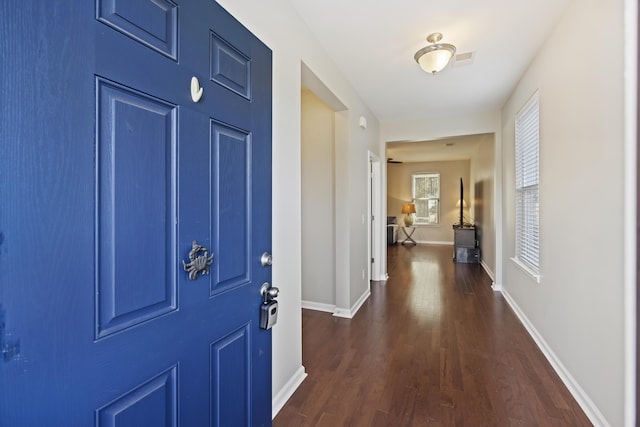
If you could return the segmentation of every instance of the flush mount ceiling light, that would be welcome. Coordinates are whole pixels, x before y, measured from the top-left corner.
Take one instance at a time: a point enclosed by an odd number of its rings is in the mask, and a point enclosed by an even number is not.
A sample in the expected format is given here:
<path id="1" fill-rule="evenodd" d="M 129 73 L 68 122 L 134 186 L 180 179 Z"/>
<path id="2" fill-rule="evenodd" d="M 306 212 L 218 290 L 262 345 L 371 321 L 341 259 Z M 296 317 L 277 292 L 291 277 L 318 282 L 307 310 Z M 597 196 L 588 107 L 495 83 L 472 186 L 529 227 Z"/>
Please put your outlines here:
<path id="1" fill-rule="evenodd" d="M 445 68 L 448 64 L 456 51 L 456 47 L 453 45 L 445 43 L 439 43 L 443 36 L 441 33 L 434 33 L 427 36 L 427 41 L 432 44 L 425 47 L 416 52 L 414 58 L 425 72 L 436 74 Z"/>

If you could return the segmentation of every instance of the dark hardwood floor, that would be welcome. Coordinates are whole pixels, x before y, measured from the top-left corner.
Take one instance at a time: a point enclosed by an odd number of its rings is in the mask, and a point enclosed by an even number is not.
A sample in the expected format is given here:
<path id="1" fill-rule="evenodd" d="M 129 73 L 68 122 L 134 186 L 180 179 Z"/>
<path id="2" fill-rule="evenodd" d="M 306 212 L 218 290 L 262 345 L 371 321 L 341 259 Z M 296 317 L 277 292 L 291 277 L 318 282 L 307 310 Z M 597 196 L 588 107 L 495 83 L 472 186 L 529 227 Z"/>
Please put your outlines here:
<path id="1" fill-rule="evenodd" d="M 328 313 L 303 310 L 303 363 L 308 373 L 307 378 L 274 420 L 274 427 L 314 426 L 592 426 L 589 421 L 499 293 L 490 290 L 491 281 L 480 265 L 452 263 L 452 247 L 421 245 L 410 247 L 396 245 L 388 249 L 388 270 L 390 278 L 386 283 L 373 283 L 371 296 L 353 319 L 337 318 Z"/>

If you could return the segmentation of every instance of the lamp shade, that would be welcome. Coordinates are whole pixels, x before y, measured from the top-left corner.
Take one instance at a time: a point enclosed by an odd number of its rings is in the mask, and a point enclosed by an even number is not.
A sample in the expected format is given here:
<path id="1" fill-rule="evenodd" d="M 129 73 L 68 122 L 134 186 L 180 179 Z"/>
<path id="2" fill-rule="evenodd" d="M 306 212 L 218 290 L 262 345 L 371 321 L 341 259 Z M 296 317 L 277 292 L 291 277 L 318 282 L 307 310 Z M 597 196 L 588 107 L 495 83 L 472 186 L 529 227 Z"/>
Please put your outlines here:
<path id="1" fill-rule="evenodd" d="M 409 214 L 416 213 L 416 211 L 415 204 L 411 203 L 405 203 L 407 204 L 403 204 L 402 207 L 401 213 L 405 214 Z"/>
<path id="2" fill-rule="evenodd" d="M 450 50 L 434 50 L 424 53 L 417 61 L 423 70 L 429 73 L 434 74 L 444 69 L 450 60 L 453 54 Z"/>
<path id="3" fill-rule="evenodd" d="M 442 34 L 438 33 L 433 33 L 426 38 L 431 44 L 417 51 L 414 58 L 423 70 L 429 73 L 434 74 L 438 73 L 446 67 L 455 53 L 457 48 L 453 45 L 445 43 L 437 43 L 442 39 Z"/>

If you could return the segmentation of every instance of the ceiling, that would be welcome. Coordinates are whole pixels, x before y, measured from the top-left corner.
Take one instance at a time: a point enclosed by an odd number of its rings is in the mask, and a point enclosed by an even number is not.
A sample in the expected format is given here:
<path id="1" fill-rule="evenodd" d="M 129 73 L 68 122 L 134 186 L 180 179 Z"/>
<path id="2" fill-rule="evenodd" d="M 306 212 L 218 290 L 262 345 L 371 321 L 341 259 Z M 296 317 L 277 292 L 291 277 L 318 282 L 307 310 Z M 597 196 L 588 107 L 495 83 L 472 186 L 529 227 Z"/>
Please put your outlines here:
<path id="1" fill-rule="evenodd" d="M 410 162 L 441 161 L 450 161 L 470 159 L 473 154 L 484 141 L 493 141 L 493 135 L 469 135 L 426 141 L 401 141 L 387 142 L 387 160 L 391 159 L 405 163 Z M 392 165 L 395 163 L 388 163 Z"/>
<path id="2" fill-rule="evenodd" d="M 381 1 L 361 0 L 289 0 L 348 80 L 379 120 L 410 119 L 436 114 L 483 112 L 500 108 L 565 8 L 569 0 L 457 0 L 441 1 L 417 0 Z M 431 75 L 424 72 L 413 59 L 415 52 L 426 45 L 426 35 L 437 31 L 444 35 L 442 42 L 456 45 L 458 54 L 472 53 L 472 60 L 451 64 L 439 74 Z"/>

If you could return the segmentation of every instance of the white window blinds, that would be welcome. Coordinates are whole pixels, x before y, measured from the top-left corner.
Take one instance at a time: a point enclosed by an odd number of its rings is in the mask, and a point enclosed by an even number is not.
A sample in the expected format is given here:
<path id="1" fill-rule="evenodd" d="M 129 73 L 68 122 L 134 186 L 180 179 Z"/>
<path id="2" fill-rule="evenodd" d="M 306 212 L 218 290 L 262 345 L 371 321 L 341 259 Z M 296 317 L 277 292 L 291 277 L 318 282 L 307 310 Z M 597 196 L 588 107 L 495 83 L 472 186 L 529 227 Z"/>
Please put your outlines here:
<path id="1" fill-rule="evenodd" d="M 539 110 L 538 93 L 536 92 L 520 111 L 516 114 L 515 123 L 515 162 L 516 168 L 515 172 L 516 182 L 516 259 L 530 269 L 537 275 L 539 271 Z"/>
<path id="2" fill-rule="evenodd" d="M 412 175 L 412 194 L 416 210 L 415 224 L 439 224 L 440 173 L 427 173 L 420 174 Z"/>

